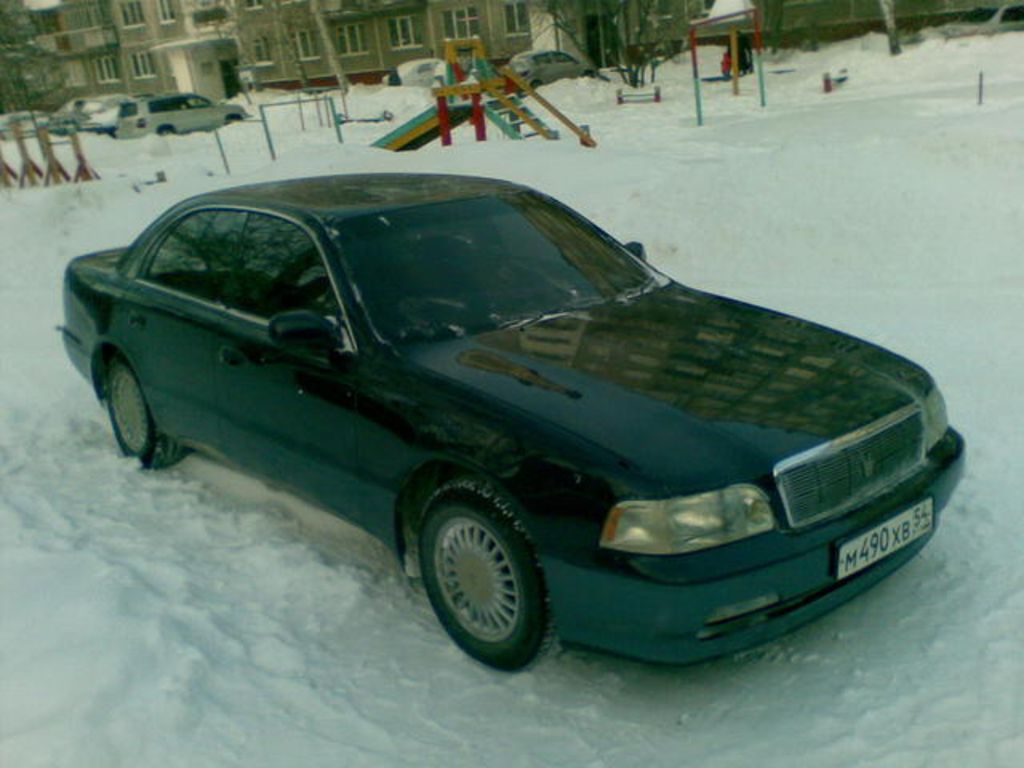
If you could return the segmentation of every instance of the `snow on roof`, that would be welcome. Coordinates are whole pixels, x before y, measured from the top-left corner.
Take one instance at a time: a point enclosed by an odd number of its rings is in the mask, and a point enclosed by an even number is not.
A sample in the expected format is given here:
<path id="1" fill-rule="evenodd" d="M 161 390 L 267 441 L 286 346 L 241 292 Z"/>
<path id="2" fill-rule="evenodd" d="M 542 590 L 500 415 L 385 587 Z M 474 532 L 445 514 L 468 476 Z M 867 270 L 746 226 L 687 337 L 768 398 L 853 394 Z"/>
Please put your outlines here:
<path id="1" fill-rule="evenodd" d="M 751 0 L 715 0 L 707 16 L 705 21 L 712 23 L 716 19 L 726 16 L 743 12 L 753 10 L 755 6 Z"/>

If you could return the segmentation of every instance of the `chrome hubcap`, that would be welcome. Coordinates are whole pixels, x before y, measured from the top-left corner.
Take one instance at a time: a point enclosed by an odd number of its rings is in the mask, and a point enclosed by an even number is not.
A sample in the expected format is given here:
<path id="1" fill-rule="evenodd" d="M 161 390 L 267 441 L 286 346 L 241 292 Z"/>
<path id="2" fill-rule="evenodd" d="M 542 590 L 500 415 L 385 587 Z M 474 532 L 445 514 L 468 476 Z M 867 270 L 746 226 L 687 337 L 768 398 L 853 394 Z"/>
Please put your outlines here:
<path id="1" fill-rule="evenodd" d="M 145 402 L 140 387 L 132 374 L 118 365 L 112 378 L 110 395 L 117 427 L 125 446 L 134 454 L 141 454 L 144 449 L 147 435 L 148 420 Z"/>
<path id="2" fill-rule="evenodd" d="M 503 546 L 487 527 L 474 520 L 466 518 L 454 518 L 442 528 L 435 546 L 434 559 L 443 597 L 464 628 L 480 640 L 495 642 L 508 638 L 514 631 L 520 611 L 521 601 L 519 579 Z"/>

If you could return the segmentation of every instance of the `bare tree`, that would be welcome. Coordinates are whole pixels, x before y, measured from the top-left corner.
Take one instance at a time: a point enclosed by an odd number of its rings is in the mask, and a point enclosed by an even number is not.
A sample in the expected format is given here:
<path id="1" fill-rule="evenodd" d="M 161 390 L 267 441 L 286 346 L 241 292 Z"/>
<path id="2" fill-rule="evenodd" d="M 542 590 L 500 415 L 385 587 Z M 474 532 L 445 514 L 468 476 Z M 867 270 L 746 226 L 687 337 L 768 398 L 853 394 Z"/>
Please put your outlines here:
<path id="1" fill-rule="evenodd" d="M 880 8 L 885 24 L 888 38 L 890 53 L 895 56 L 901 54 L 901 48 L 898 37 L 898 32 L 895 19 L 895 0 L 878 0 Z"/>
<path id="2" fill-rule="evenodd" d="M 35 41 L 38 31 L 30 13 L 20 0 L 0 0 L 0 112 L 53 105 L 46 103 L 62 91 L 62 77 L 60 68 L 53 65 L 53 57 Z"/>
<path id="3" fill-rule="evenodd" d="M 320 0 L 310 0 L 310 12 L 318 29 L 322 49 L 333 74 L 337 80 L 339 89 L 344 97 L 348 90 L 348 83 L 341 64 L 334 41 L 331 37 L 327 23 L 324 17 Z"/>
<path id="4" fill-rule="evenodd" d="M 579 51 L 588 53 L 595 66 L 616 66 L 624 81 L 633 86 L 644 85 L 649 78 L 653 81 L 657 66 L 677 51 L 677 41 L 684 37 L 678 23 L 669 12 L 662 13 L 662 0 L 542 0 L 542 9 L 548 14 L 559 33 L 569 39 Z M 591 39 L 583 39 L 582 31 L 587 24 L 593 29 Z"/>

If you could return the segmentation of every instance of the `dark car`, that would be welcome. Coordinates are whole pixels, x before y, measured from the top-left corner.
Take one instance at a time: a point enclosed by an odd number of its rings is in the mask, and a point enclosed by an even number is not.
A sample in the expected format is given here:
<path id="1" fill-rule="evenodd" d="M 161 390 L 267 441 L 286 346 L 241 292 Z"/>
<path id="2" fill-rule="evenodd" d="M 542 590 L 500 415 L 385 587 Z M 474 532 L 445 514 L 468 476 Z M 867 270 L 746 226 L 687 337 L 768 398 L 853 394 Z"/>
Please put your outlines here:
<path id="1" fill-rule="evenodd" d="M 513 670 L 533 660 L 553 639 L 660 662 L 691 662 L 761 643 L 835 607 L 897 569 L 925 545 L 962 471 L 963 441 L 948 425 L 942 397 L 926 371 L 879 347 L 804 321 L 685 287 L 649 268 L 637 243 L 625 247 L 571 210 L 535 191 L 503 181 L 449 176 L 366 175 L 317 178 L 255 185 L 194 197 L 167 211 L 129 247 L 75 258 L 66 271 L 64 340 L 71 359 L 106 403 L 120 449 L 151 467 L 170 465 L 188 448 L 203 451 L 294 489 L 364 528 L 391 546 L 411 577 L 420 576 L 439 620 L 463 650 L 486 664 Z"/>

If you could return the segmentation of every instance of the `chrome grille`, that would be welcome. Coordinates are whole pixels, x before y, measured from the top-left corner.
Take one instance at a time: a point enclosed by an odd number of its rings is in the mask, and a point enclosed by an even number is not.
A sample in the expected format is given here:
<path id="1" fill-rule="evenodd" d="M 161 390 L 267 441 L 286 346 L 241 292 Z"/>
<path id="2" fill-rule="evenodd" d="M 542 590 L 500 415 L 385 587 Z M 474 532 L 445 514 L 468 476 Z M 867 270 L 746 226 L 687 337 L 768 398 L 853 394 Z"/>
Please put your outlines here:
<path id="1" fill-rule="evenodd" d="M 790 525 L 799 527 L 844 513 L 869 497 L 896 483 L 914 470 L 923 460 L 923 420 L 918 406 L 909 406 L 835 440 L 790 458 L 776 465 L 774 473 Z"/>

